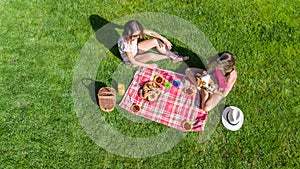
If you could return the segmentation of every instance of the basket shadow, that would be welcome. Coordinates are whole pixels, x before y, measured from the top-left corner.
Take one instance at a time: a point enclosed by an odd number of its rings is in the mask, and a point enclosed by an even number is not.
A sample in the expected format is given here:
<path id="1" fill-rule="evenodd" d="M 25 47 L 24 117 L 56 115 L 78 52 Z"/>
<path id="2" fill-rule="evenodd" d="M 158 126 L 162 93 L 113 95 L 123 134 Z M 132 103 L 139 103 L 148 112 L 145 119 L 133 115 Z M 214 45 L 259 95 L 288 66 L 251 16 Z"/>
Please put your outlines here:
<path id="1" fill-rule="evenodd" d="M 89 94 L 91 99 L 95 104 L 99 106 L 99 101 L 97 95 L 99 90 L 103 87 L 107 87 L 107 85 L 106 84 L 102 82 L 96 81 L 90 78 L 83 78 L 82 80 L 81 78 L 81 83 L 89 90 Z"/>

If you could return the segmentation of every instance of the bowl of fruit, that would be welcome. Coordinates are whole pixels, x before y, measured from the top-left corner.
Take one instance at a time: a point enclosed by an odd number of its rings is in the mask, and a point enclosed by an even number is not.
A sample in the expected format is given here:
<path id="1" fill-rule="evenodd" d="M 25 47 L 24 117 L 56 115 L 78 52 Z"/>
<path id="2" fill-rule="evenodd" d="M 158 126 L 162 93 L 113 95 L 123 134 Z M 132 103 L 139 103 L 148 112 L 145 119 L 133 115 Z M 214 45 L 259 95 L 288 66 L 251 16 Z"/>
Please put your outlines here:
<path id="1" fill-rule="evenodd" d="M 163 77 L 159 75 L 155 75 L 153 80 L 157 85 L 161 85 L 164 84 L 164 77 Z"/>
<path id="2" fill-rule="evenodd" d="M 193 129 L 193 125 L 192 122 L 191 122 L 187 120 L 182 123 L 182 128 L 186 131 L 191 131 Z"/>
<path id="3" fill-rule="evenodd" d="M 141 106 L 139 104 L 136 103 L 132 104 L 131 109 L 131 110 L 133 113 L 138 114 L 141 110 Z"/>
<path id="4" fill-rule="evenodd" d="M 189 96 L 195 95 L 194 94 L 195 92 L 193 88 L 191 87 L 187 87 L 184 89 L 184 93 Z"/>

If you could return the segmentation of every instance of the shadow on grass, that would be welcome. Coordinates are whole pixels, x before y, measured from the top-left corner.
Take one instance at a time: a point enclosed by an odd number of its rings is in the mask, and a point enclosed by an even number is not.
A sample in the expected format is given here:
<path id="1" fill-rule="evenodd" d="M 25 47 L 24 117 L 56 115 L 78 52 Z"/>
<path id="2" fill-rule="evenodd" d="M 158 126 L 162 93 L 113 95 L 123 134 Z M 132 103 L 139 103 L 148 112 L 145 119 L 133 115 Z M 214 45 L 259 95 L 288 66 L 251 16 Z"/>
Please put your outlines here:
<path id="1" fill-rule="evenodd" d="M 103 18 L 98 15 L 94 14 L 92 14 L 89 18 L 91 26 L 95 32 L 96 39 L 108 49 L 112 54 L 116 56 L 120 59 L 122 60 L 122 59 L 119 53 L 117 43 L 120 36 L 116 29 L 123 29 L 123 26 L 110 22 L 107 20 Z"/>
<path id="2" fill-rule="evenodd" d="M 189 56 L 189 61 L 188 59 L 185 63 L 189 66 L 187 67 L 195 67 L 205 69 L 205 66 L 201 59 L 203 59 L 203 56 L 198 56 L 197 54 L 186 48 L 180 47 L 175 46 L 174 48 L 173 46 L 173 50 L 176 51 L 178 51 L 181 56 Z"/>
<path id="3" fill-rule="evenodd" d="M 92 14 L 89 18 L 91 26 L 95 32 L 96 39 L 107 48 L 110 52 L 121 60 L 123 60 L 122 59 L 119 53 L 117 43 L 120 36 L 116 29 L 123 29 L 123 26 L 110 22 L 104 18 L 98 15 L 94 14 Z M 201 57 L 203 56 L 199 56 L 195 53 L 186 48 L 180 47 L 174 45 L 173 47 L 173 51 L 177 51 L 182 56 L 188 56 L 191 58 L 185 63 L 190 67 L 195 67 L 205 69 L 205 66 L 199 57 L 203 58 Z"/>
<path id="4" fill-rule="evenodd" d="M 186 64 L 180 64 L 180 66 L 174 70 L 175 72 L 184 73 L 186 68 L 191 67 L 199 68 L 204 69 L 206 70 L 206 66 L 204 65 L 203 60 L 202 62 L 203 57 L 198 55 L 190 50 L 186 48 L 182 47 L 181 47 L 174 45 L 172 49 L 172 51 L 176 51 L 178 52 L 180 56 L 189 56 L 189 60 L 188 60 L 184 62 Z"/>
<path id="5" fill-rule="evenodd" d="M 102 82 L 96 81 L 90 78 L 85 78 L 81 79 L 81 82 L 89 91 L 90 96 L 92 100 L 95 104 L 99 106 L 99 101 L 97 96 L 99 89 L 103 87 L 107 87 L 107 85 L 106 84 Z"/>

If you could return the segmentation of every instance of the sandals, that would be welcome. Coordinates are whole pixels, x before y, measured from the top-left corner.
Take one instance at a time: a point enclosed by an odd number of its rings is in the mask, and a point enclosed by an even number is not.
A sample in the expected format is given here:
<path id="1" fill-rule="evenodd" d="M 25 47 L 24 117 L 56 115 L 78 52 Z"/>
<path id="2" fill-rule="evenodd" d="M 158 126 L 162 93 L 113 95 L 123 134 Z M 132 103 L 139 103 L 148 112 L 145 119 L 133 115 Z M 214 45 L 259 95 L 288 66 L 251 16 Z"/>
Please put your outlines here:
<path id="1" fill-rule="evenodd" d="M 113 88 L 109 87 L 102 87 L 98 92 L 98 100 L 100 109 L 106 112 L 110 112 L 113 111 L 116 104 L 116 92 Z"/>

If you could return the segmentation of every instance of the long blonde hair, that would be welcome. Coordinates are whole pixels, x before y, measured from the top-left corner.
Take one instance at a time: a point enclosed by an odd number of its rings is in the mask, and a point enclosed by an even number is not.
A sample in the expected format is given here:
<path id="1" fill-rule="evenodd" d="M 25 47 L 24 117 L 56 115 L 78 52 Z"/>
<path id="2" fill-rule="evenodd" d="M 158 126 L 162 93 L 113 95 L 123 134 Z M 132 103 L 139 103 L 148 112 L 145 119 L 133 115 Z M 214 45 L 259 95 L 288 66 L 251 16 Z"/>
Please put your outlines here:
<path id="1" fill-rule="evenodd" d="M 234 55 L 230 52 L 226 51 L 227 52 L 223 52 L 218 54 L 219 56 L 216 60 L 216 67 L 218 68 L 222 68 L 226 71 L 232 70 L 234 68 L 236 61 L 236 56 Z"/>
<path id="2" fill-rule="evenodd" d="M 123 36 L 124 36 L 126 40 L 130 40 L 135 32 L 140 32 L 139 38 L 143 38 L 145 37 L 144 30 L 144 29 L 141 23 L 136 20 L 131 20 L 127 22 L 124 27 Z"/>

